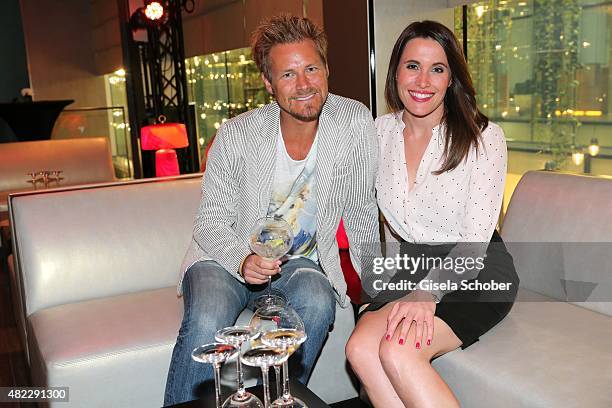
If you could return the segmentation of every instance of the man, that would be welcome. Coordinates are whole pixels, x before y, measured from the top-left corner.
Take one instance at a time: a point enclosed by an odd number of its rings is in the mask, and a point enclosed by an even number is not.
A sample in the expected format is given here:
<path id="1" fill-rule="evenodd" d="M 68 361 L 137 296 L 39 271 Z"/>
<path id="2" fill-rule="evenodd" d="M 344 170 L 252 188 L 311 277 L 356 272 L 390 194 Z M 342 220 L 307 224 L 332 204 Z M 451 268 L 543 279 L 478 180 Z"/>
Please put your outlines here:
<path id="1" fill-rule="evenodd" d="M 165 404 L 172 404 L 197 398 L 196 389 L 201 382 L 212 378 L 212 368 L 192 362 L 190 352 L 199 345 L 214 341 L 214 331 L 233 324 L 243 309 L 253 305 L 253 301 L 263 293 L 270 276 L 274 291 L 283 295 L 303 319 L 308 339 L 296 354 L 301 361 L 298 379 L 305 384 L 335 316 L 335 299 L 343 306 L 348 305 L 335 234 L 342 216 L 353 251 L 352 260 L 360 272 L 359 243 L 378 242 L 378 212 L 374 195 L 375 172 L 377 167 L 376 135 L 371 116 L 366 107 L 356 101 L 328 94 L 326 52 L 327 42 L 323 31 L 307 19 L 283 15 L 269 20 L 258 27 L 253 37 L 253 53 L 266 87 L 277 101 L 227 121 L 218 131 L 210 152 L 202 187 L 202 200 L 195 223 L 193 239 L 181 269 L 186 271 L 179 286 L 184 298 L 184 317 L 173 353 L 166 387 Z M 257 220 L 267 215 L 283 217 L 291 226 L 296 238 L 286 262 L 266 260 L 252 253 L 248 245 L 250 231 Z"/>

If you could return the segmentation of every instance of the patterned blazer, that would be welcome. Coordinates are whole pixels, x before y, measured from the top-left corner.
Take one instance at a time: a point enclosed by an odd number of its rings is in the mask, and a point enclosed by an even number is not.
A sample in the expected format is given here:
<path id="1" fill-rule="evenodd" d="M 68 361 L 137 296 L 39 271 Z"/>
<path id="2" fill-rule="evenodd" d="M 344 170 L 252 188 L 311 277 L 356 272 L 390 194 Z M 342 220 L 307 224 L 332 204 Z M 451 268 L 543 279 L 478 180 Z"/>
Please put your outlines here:
<path id="1" fill-rule="evenodd" d="M 197 261 L 214 260 L 240 281 L 245 282 L 238 272 L 241 261 L 251 252 L 248 246 L 249 233 L 256 220 L 267 215 L 273 180 L 277 137 L 279 132 L 280 109 L 276 102 L 242 114 L 224 123 L 219 129 L 211 148 L 202 185 L 202 198 L 195 222 L 192 241 L 183 261 L 178 288 L 179 292 L 185 271 Z M 361 273 L 360 243 L 379 243 L 378 211 L 375 196 L 375 180 L 377 169 L 378 152 L 376 132 L 370 112 L 362 103 L 330 93 L 319 117 L 316 179 L 317 211 L 317 248 L 319 261 L 335 292 L 337 300 L 343 307 L 347 305 L 346 285 L 341 268 L 336 238 L 336 231 L 342 216 L 351 247 L 351 258 L 357 272 Z M 364 249 L 373 245 L 363 245 Z"/>

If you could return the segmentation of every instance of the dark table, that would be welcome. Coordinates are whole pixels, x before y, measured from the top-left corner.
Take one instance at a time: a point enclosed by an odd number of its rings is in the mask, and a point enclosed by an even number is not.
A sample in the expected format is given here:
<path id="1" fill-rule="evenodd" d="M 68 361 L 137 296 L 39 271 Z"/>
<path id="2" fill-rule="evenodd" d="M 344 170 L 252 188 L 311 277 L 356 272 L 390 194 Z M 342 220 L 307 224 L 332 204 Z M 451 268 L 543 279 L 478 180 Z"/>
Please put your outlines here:
<path id="1" fill-rule="evenodd" d="M 327 404 L 305 386 L 296 380 L 290 379 L 290 388 L 291 394 L 300 399 L 310 408 L 331 408 Z M 196 407 L 215 408 L 214 384 L 210 381 L 205 388 L 204 397 L 198 400 L 183 403 L 172 406 L 174 407 Z M 256 395 L 263 403 L 263 388 L 262 384 L 257 386 L 248 388 L 247 390 Z M 276 383 L 271 380 L 270 385 L 271 397 L 273 401 L 276 397 Z M 222 398 L 223 399 L 227 398 L 233 390 L 224 389 L 222 388 L 223 393 Z"/>

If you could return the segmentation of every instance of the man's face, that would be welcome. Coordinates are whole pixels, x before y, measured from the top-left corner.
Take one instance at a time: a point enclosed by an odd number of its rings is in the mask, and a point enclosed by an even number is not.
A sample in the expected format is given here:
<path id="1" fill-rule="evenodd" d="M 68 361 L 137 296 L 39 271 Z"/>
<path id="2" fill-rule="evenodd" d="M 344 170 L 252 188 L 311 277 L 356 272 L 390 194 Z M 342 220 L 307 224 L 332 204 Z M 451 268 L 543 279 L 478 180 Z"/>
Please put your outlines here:
<path id="1" fill-rule="evenodd" d="M 270 81 L 263 77 L 267 90 L 274 96 L 282 111 L 280 115 L 288 115 L 300 121 L 305 122 L 317 120 L 328 95 L 328 72 L 327 67 L 322 60 L 312 40 L 306 40 L 298 43 L 279 44 L 272 47 L 269 55 L 270 59 L 271 77 Z"/>

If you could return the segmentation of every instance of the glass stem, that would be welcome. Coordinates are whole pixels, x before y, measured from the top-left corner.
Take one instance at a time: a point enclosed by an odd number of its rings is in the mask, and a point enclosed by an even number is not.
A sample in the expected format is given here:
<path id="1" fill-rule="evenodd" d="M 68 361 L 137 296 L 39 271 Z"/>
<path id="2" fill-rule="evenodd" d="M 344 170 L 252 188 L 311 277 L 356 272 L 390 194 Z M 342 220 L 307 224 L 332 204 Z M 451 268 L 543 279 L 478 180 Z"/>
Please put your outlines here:
<path id="1" fill-rule="evenodd" d="M 271 278 L 272 280 L 271 276 L 268 276 L 267 294 L 268 297 L 271 296 Z"/>
<path id="2" fill-rule="evenodd" d="M 290 401 L 291 399 L 290 391 L 289 386 L 289 381 L 288 364 L 288 360 L 285 360 L 285 362 L 283 362 L 283 394 L 282 399 L 286 401 Z"/>
<path id="3" fill-rule="evenodd" d="M 215 392 L 216 404 L 216 408 L 221 408 L 221 395 L 220 376 L 220 372 L 221 364 L 219 363 L 215 363 L 213 364 L 214 370 Z"/>
<path id="4" fill-rule="evenodd" d="M 276 392 L 276 398 L 280 398 L 282 395 L 281 382 L 282 384 L 281 375 L 281 366 L 279 365 L 275 365 L 274 368 L 275 372 Z"/>
<path id="5" fill-rule="evenodd" d="M 241 359 L 242 355 L 241 344 L 240 344 L 236 346 L 240 349 L 237 364 L 237 393 L 239 398 L 240 398 L 244 397 L 245 393 L 243 378 L 242 366 Z"/>
<path id="6" fill-rule="evenodd" d="M 264 394 L 264 407 L 267 408 L 270 406 L 270 396 L 269 383 L 269 379 L 268 375 L 269 367 L 265 366 L 260 367 L 262 371 L 262 375 Z"/>

